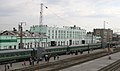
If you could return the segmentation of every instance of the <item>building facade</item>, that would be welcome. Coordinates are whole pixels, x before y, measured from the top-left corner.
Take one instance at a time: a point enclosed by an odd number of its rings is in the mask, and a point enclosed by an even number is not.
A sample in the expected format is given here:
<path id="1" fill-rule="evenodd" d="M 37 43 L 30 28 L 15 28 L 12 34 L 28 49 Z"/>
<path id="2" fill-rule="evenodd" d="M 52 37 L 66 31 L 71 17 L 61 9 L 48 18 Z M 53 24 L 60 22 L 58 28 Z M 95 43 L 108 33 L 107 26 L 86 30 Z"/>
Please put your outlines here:
<path id="1" fill-rule="evenodd" d="M 2 33 L 0 33 L 0 49 L 12 49 L 12 48 L 16 49 L 17 47 L 17 38 L 18 37 L 14 36 L 14 34 L 10 32 L 5 31 Z M 7 32 L 7 33 L 6 34 L 6 32 Z"/>
<path id="2" fill-rule="evenodd" d="M 93 32 L 87 32 L 86 39 L 85 37 L 86 41 L 86 44 L 89 44 L 98 43 L 97 37 L 94 35 L 93 36 Z"/>
<path id="3" fill-rule="evenodd" d="M 75 45 L 90 44 L 97 43 L 96 36 L 92 33 L 86 33 L 86 30 L 84 29 L 82 29 L 79 27 L 74 26 L 76 25 L 72 26 L 63 26 L 63 28 L 55 27 L 49 27 L 46 25 L 37 25 L 30 27 L 30 31 L 23 31 L 22 34 L 22 43 L 23 47 L 21 48 L 30 48 L 43 47 L 58 46 L 66 46 Z M 21 36 L 20 31 L 14 30 L 12 31 L 4 31 L 0 33 L 0 49 L 21 49 L 20 44 L 20 40 L 21 40 L 20 36 L 20 34 Z"/>
<path id="4" fill-rule="evenodd" d="M 100 36 L 102 41 L 107 42 L 113 41 L 112 40 L 113 34 L 113 30 L 109 29 L 94 29 L 93 33 L 94 31 L 94 35 L 99 36 Z"/>
<path id="5" fill-rule="evenodd" d="M 31 27 L 30 28 L 30 32 L 44 33 L 47 37 L 47 46 L 59 46 L 68 45 L 66 46 L 71 45 L 75 45 L 86 44 L 86 34 L 87 34 L 85 29 L 81 29 L 80 27 L 76 27 L 76 25 L 72 26 L 73 27 L 69 26 L 71 27 L 67 26 L 63 26 L 63 28 L 53 27 L 49 27 L 46 25 L 36 25 Z"/>
<path id="6" fill-rule="evenodd" d="M 114 32 L 112 41 L 115 41 L 120 42 L 120 34 L 115 33 Z"/>
<path id="7" fill-rule="evenodd" d="M 4 31 L 0 33 L 0 49 L 20 49 L 20 36 L 19 31 Z M 21 48 L 31 48 L 42 47 L 46 47 L 46 43 L 45 45 L 46 41 L 46 36 L 38 33 L 31 33 L 27 31 L 24 31 L 22 35 L 23 36 L 22 41 L 23 47 Z"/>

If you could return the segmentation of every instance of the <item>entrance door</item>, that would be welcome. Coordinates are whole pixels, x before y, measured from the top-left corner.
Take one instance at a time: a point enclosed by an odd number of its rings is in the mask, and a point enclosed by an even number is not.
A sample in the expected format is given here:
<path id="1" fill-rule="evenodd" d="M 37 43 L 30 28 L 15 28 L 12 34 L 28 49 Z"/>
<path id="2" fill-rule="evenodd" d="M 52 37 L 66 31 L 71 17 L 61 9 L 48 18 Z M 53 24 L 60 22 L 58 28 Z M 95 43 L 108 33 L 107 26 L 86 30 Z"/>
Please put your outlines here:
<path id="1" fill-rule="evenodd" d="M 72 45 L 72 40 L 69 40 L 69 45 Z"/>
<path id="2" fill-rule="evenodd" d="M 55 41 L 51 41 L 51 46 L 56 46 L 56 42 Z"/>

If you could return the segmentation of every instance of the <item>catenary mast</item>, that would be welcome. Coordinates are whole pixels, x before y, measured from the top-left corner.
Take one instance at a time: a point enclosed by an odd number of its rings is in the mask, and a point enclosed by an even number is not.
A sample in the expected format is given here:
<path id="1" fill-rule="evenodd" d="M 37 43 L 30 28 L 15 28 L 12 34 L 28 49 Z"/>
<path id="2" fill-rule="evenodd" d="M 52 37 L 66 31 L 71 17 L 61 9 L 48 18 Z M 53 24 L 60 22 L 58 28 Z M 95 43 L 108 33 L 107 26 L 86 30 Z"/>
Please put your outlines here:
<path id="1" fill-rule="evenodd" d="M 41 3 L 40 12 L 40 20 L 39 25 L 43 25 L 43 3 Z"/>

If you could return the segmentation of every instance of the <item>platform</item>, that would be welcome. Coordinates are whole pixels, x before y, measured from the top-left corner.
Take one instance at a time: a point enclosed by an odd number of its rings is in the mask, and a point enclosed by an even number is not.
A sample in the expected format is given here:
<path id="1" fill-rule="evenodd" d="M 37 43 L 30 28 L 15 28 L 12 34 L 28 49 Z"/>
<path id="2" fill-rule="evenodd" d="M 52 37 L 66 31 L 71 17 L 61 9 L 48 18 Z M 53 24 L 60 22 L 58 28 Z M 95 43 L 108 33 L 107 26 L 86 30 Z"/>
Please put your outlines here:
<path id="1" fill-rule="evenodd" d="M 59 71 L 97 71 L 102 68 L 120 59 L 120 52 L 117 53 L 109 55 L 111 56 L 111 59 L 108 59 L 109 56 L 107 56 L 97 59 L 90 61 L 77 65 L 70 67 Z"/>
<path id="2" fill-rule="evenodd" d="M 11 66 L 8 70 L 7 68 L 7 71 L 17 69 L 26 67 L 30 66 L 28 61 L 26 61 L 26 66 L 21 64 L 25 63 L 23 62 L 13 63 L 12 68 Z M 55 61 L 53 57 L 51 57 L 49 62 L 52 62 L 60 60 L 73 57 L 77 56 L 82 55 L 88 54 L 87 50 L 86 52 L 82 52 L 84 53 L 82 54 L 79 53 L 78 55 L 72 54 L 74 55 L 65 55 L 59 56 L 59 59 L 58 60 L 56 59 Z M 0 71 L 5 71 L 5 65 L 0 65 Z M 90 51 L 90 53 L 92 53 L 104 50 L 105 49 L 97 49 L 99 50 Z M 47 62 L 43 61 L 40 61 L 39 65 L 40 64 L 43 64 Z M 36 65 L 36 62 L 35 63 Z"/>

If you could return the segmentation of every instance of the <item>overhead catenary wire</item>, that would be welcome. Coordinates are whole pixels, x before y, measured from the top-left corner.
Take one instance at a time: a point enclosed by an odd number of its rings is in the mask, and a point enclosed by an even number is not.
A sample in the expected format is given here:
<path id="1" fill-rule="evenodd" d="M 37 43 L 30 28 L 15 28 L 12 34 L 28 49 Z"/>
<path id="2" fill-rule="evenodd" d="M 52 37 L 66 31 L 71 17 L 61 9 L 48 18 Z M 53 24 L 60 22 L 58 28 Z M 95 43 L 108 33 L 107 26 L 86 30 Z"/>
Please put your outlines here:
<path id="1" fill-rule="evenodd" d="M 47 5 L 46 7 L 43 3 L 43 5 L 48 11 L 49 9 L 49 13 L 50 12 L 57 17 L 57 18 L 62 20 L 62 22 L 70 24 L 70 23 L 74 25 L 76 24 L 72 22 L 73 21 L 67 20 L 61 16 L 56 14 L 56 13 L 51 10 Z M 88 26 L 80 26 L 83 27 L 87 27 L 88 29 Z M 91 26 L 90 28 L 92 28 Z"/>
<path id="2" fill-rule="evenodd" d="M 60 19 L 68 23 L 75 24 L 73 23 L 72 22 L 65 19 L 55 13 L 47 7 L 48 6 L 43 5 L 48 11 L 49 9 L 49 13 L 50 12 Z"/>

